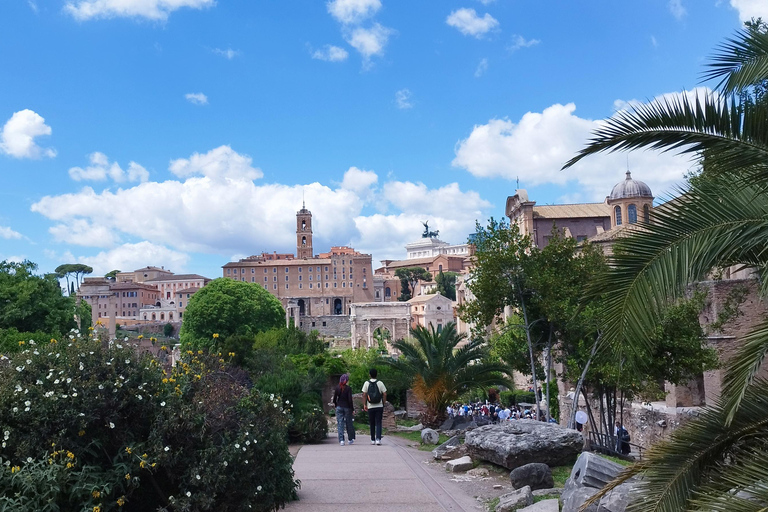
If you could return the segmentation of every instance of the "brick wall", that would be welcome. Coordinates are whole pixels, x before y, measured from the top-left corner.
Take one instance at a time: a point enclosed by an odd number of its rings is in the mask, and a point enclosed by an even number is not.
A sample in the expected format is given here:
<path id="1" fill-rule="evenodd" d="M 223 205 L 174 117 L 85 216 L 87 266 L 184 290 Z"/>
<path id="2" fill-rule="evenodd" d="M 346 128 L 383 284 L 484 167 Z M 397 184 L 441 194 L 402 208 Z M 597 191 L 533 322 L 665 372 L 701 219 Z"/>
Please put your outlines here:
<path id="1" fill-rule="evenodd" d="M 351 335 L 351 326 L 350 317 L 346 315 L 330 315 L 326 316 L 300 316 L 300 329 L 308 333 L 314 330 L 318 331 L 321 335 L 349 339 Z"/>
<path id="2" fill-rule="evenodd" d="M 408 389 L 406 393 L 406 409 L 408 417 L 417 417 L 426 411 L 426 404 L 421 400 L 417 398 L 412 389 Z"/>

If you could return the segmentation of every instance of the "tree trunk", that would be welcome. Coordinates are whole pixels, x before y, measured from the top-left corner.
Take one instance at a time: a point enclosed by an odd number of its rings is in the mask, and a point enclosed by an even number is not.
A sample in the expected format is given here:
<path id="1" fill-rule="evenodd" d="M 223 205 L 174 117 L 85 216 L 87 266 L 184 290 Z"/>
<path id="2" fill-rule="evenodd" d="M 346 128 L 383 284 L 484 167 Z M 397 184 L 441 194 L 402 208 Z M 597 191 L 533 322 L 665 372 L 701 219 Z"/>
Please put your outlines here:
<path id="1" fill-rule="evenodd" d="M 531 366 L 534 395 L 536 406 L 536 420 L 540 420 L 540 401 L 537 394 L 537 384 L 535 362 L 532 340 L 531 341 L 530 325 L 528 321 L 527 311 L 524 298 L 518 288 L 520 295 L 521 307 L 522 309 L 526 335 L 529 350 L 530 362 Z"/>
<path id="2" fill-rule="evenodd" d="M 551 354 L 552 343 L 553 327 L 552 323 L 550 321 L 549 337 L 547 347 L 547 360 L 546 383 L 546 419 L 549 424 L 551 417 L 550 385 L 551 377 L 551 365 L 552 361 Z"/>
<path id="3" fill-rule="evenodd" d="M 568 428 L 575 428 L 575 417 L 578 407 L 579 394 L 583 385 L 584 380 L 592 360 L 596 352 L 599 341 L 601 338 L 601 334 L 598 334 L 593 345 L 590 356 L 580 377 L 574 394 L 571 416 L 568 423 Z"/>

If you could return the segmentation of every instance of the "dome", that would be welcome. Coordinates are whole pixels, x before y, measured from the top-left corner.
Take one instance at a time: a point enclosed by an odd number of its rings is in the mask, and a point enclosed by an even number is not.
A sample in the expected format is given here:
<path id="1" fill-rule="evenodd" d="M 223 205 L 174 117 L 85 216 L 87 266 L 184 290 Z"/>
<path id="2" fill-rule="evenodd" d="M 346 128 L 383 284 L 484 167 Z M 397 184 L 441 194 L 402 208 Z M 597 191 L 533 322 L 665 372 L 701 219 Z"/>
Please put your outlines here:
<path id="1" fill-rule="evenodd" d="M 608 198 L 610 200 L 639 197 L 645 197 L 652 198 L 653 196 L 650 187 L 646 184 L 644 182 L 632 179 L 630 171 L 627 171 L 625 180 L 615 185 L 612 190 Z"/>

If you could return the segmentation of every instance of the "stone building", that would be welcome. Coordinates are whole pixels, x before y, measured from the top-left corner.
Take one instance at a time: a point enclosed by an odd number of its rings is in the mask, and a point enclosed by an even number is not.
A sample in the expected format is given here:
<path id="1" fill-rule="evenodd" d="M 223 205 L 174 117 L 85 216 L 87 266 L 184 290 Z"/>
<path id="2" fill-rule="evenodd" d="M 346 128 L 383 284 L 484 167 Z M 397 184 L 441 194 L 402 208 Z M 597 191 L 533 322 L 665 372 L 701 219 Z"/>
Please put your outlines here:
<path id="1" fill-rule="evenodd" d="M 439 333 L 446 324 L 455 321 L 454 301 L 437 293 L 433 294 L 423 295 L 411 298 L 408 302 L 411 306 L 411 325 L 414 327 L 418 325 L 427 328 L 434 327 Z"/>
<path id="2" fill-rule="evenodd" d="M 306 331 L 316 330 L 324 335 L 337 337 L 350 335 L 350 316 L 352 303 L 374 302 L 374 285 L 371 255 L 361 253 L 349 247 L 343 246 L 332 247 L 328 252 L 315 255 L 313 251 L 312 213 L 303 205 L 296 215 L 296 229 L 297 245 L 296 256 L 289 254 L 265 253 L 225 264 L 223 268 L 223 277 L 258 284 L 280 300 L 288 315 L 298 327 Z"/>
<path id="3" fill-rule="evenodd" d="M 406 302 L 393 302 L 389 303 L 373 302 L 374 303 L 352 304 L 350 317 L 351 325 L 351 339 L 353 348 L 369 348 L 374 347 L 378 344 L 377 333 L 378 338 L 390 342 L 408 337 L 411 320 L 410 312 L 411 306 Z"/>

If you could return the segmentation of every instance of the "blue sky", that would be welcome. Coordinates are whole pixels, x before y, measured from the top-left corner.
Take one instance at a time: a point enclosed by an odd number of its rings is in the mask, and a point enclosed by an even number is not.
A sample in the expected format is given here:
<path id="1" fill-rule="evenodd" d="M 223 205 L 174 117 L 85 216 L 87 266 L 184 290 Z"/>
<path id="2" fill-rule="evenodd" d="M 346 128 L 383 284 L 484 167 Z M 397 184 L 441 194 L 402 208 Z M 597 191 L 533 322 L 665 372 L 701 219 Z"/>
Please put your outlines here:
<path id="1" fill-rule="evenodd" d="M 230 259 L 263 252 L 295 250 L 295 213 L 304 197 L 314 216 L 316 253 L 335 245 L 350 245 L 379 259 L 404 257 L 403 245 L 419 237 L 424 219 L 448 242 L 462 243 L 478 221 L 503 214 L 506 197 L 514 193 L 517 178 L 539 204 L 602 200 L 627 169 L 626 154 L 597 156 L 564 173 L 558 168 L 584 144 L 597 122 L 634 101 L 704 89 L 699 76 L 715 47 L 753 16 L 768 18 L 768 2 L 761 0 L 591 0 L 585 1 L 477 0 L 414 2 L 387 0 L 282 1 L 232 0 L 8 0 L 0 3 L 0 148 L 0 259 L 31 259 L 46 273 L 61 263 L 84 262 L 94 267 L 96 276 L 112 269 L 130 270 L 148 264 L 215 277 Z M 671 188 L 692 165 L 685 157 L 633 152 L 628 159 L 635 178 L 648 182 L 658 197 Z"/>

